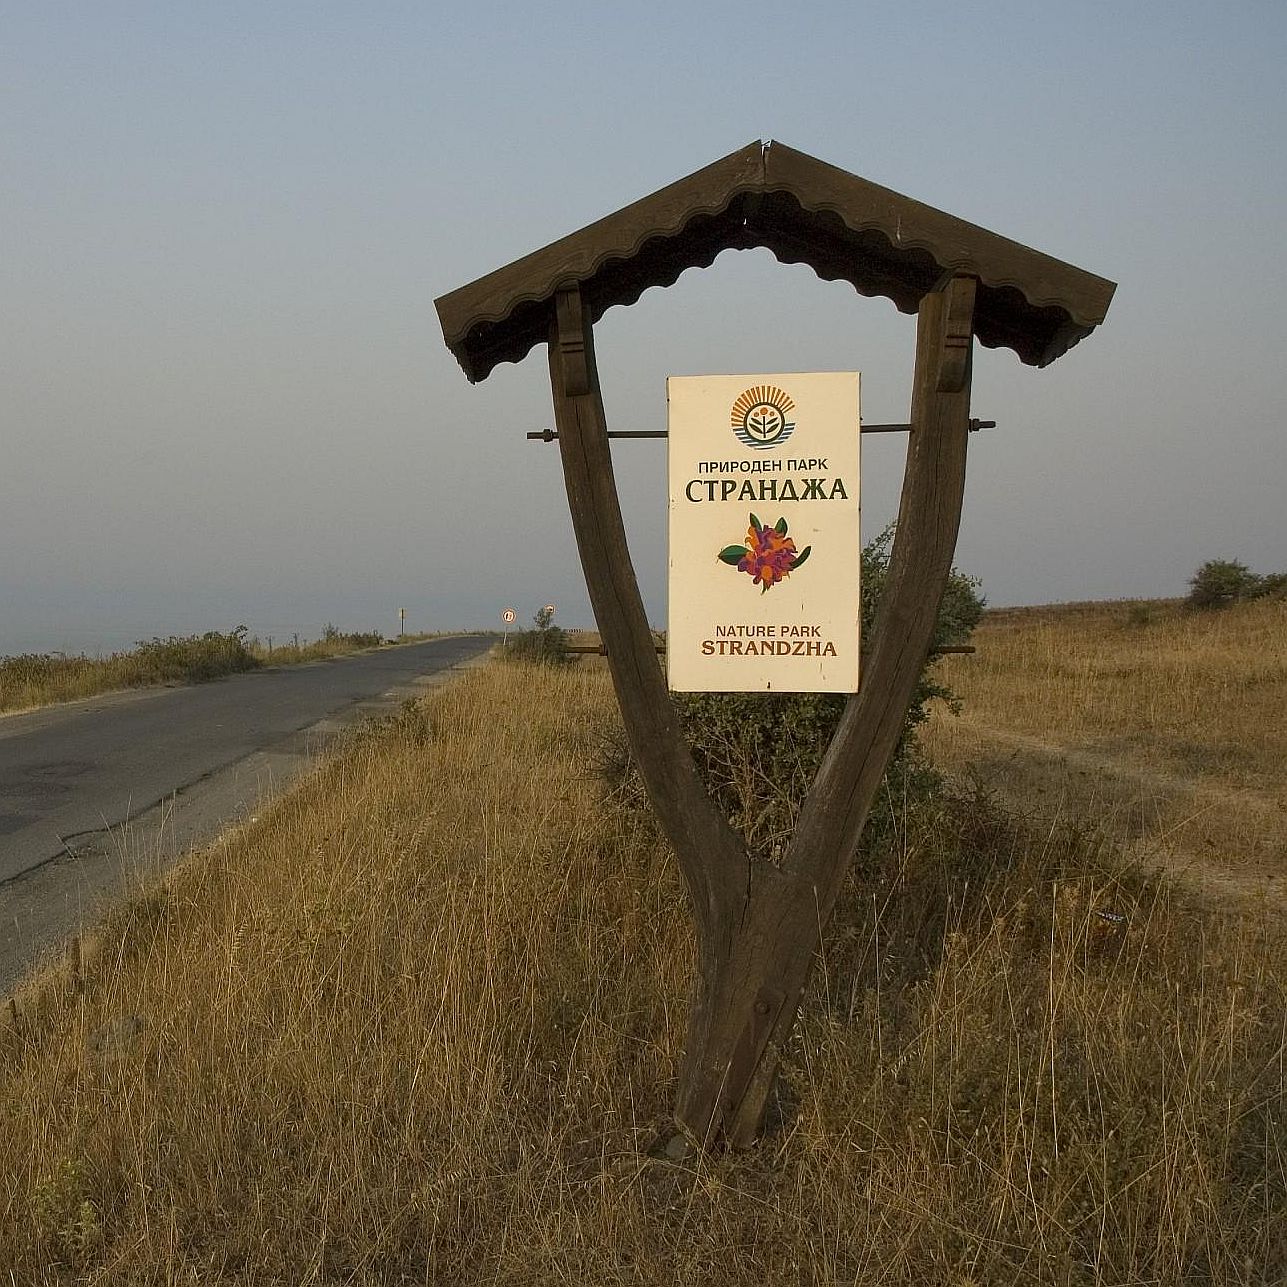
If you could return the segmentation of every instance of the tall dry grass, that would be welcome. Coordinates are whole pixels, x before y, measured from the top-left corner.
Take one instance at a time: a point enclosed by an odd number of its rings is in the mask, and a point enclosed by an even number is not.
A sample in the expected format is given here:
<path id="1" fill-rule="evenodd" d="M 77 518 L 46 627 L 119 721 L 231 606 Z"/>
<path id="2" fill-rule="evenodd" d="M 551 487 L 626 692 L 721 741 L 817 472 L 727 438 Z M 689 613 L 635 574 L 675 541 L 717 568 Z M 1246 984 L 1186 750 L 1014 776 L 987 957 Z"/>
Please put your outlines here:
<path id="1" fill-rule="evenodd" d="M 246 640 L 244 627 L 230 632 L 208 632 L 203 635 L 141 641 L 133 650 L 115 653 L 103 659 L 59 653 L 29 654 L 0 657 L 0 712 L 27 709 L 87 697 L 114 690 L 180 681 L 199 681 L 256 668 L 260 663 Z"/>
<path id="2" fill-rule="evenodd" d="M 474 672 L 352 744 L 251 826 L 192 859 L 108 921 L 75 989 L 55 975 L 27 993 L 0 1041 L 0 1265 L 18 1283 L 854 1283 L 1265 1284 L 1287 1269 L 1284 1025 L 1287 967 L 1244 922 L 1199 914 L 1074 831 L 1030 838 L 980 800 L 948 801 L 906 816 L 895 844 L 854 871 L 790 1050 L 775 1127 L 756 1151 L 675 1165 L 648 1156 L 666 1115 L 682 1033 L 693 948 L 685 902 L 666 850 L 646 816 L 601 801 L 591 766 L 613 702 L 601 670 L 496 667 Z"/>
<path id="3" fill-rule="evenodd" d="M 177 682 L 199 682 L 268 665 L 289 665 L 334 658 L 381 645 L 385 641 L 375 632 L 343 633 L 330 626 L 322 639 L 275 645 L 246 637 L 245 627 L 233 631 L 141 641 L 135 648 L 101 657 L 55 653 L 32 653 L 0 657 L 0 713 L 27 710 L 121 690 Z"/>
<path id="4" fill-rule="evenodd" d="M 937 761 L 959 772 L 983 772 L 988 781 L 1016 800 L 1094 818 L 1129 845 L 1229 892 L 1241 889 L 1280 898 L 1287 881 L 1287 601 L 1263 599 L 1217 611 L 1194 612 L 1175 602 L 1074 604 L 989 613 L 975 633 L 976 656 L 944 658 L 940 673 L 963 700 L 962 718 L 936 718 L 928 740 Z"/>
<path id="5" fill-rule="evenodd" d="M 1122 754 L 1154 768 L 1210 777 L 1232 787 L 1281 786 L 1287 751 L 1287 599 L 1263 599 L 1215 611 L 1192 611 L 1174 602 L 1064 605 L 989 613 L 975 632 L 976 656 L 944 658 L 942 671 L 974 718 L 1003 721 L 1005 727 L 1112 754 Z"/>

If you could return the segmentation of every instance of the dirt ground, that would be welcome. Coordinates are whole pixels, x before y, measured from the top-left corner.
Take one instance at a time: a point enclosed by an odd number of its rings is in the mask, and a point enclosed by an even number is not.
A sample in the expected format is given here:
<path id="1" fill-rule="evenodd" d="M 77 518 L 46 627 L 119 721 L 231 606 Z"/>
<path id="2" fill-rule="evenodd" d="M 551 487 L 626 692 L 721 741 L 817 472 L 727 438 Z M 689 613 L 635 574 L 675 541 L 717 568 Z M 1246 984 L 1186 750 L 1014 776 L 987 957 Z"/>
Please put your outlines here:
<path id="1" fill-rule="evenodd" d="M 936 762 L 952 775 L 978 784 L 1027 816 L 1046 824 L 1075 820 L 1088 821 L 1121 842 L 1129 855 L 1145 863 L 1160 866 L 1216 901 L 1258 904 L 1287 913 L 1287 851 L 1282 838 L 1287 825 L 1287 801 L 1282 792 L 1234 789 L 1179 774 L 1142 767 L 1112 756 L 989 725 L 964 713 L 960 717 L 940 715 L 927 739 Z"/>

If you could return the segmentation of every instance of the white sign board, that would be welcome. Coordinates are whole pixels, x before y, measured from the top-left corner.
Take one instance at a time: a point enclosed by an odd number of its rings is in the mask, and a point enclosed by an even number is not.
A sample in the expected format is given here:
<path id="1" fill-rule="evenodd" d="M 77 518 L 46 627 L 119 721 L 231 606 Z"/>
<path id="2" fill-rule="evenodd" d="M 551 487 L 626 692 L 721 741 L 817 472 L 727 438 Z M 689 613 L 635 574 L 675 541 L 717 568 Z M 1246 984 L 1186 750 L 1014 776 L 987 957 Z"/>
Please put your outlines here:
<path id="1" fill-rule="evenodd" d="M 855 692 L 859 676 L 859 373 L 852 372 L 673 377 L 668 380 L 669 430 L 669 613 L 667 651 L 669 686 L 673 691 Z"/>

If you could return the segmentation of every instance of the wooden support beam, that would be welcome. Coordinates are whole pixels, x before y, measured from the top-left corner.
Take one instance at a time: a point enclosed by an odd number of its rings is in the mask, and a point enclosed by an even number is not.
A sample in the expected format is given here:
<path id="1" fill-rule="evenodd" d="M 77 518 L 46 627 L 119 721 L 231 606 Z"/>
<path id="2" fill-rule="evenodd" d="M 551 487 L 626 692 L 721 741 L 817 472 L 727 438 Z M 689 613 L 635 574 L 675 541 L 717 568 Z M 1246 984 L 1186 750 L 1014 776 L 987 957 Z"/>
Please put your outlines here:
<path id="1" fill-rule="evenodd" d="M 577 288 L 558 291 L 549 347 L 551 385 L 567 494 L 580 557 L 631 749 L 660 822 L 674 850 L 693 902 L 699 937 L 718 933 L 728 908 L 717 892 L 729 879 L 744 882 L 750 860 L 742 841 L 707 794 L 687 746 L 659 664 L 631 560 L 615 482 L 589 317 Z"/>
<path id="2" fill-rule="evenodd" d="M 902 728 L 905 714 L 931 644 L 939 607 L 951 568 L 963 503 L 970 389 L 969 346 L 961 367 L 962 333 L 972 314 L 976 283 L 972 277 L 956 277 L 941 291 L 926 295 L 919 308 L 911 419 L 913 424 L 888 578 L 874 633 L 874 644 L 860 691 L 852 696 L 802 813 L 788 861 L 797 870 L 817 873 L 816 851 L 830 839 L 855 848 L 866 814 Z"/>
<path id="3" fill-rule="evenodd" d="M 889 575 L 860 692 L 851 697 L 801 813 L 781 870 L 758 863 L 739 902 L 736 935 L 705 953 L 681 1075 L 676 1120 L 699 1141 L 722 1136 L 738 1147 L 758 1139 L 782 1048 L 789 1036 L 821 939 L 872 802 L 901 733 L 908 705 L 929 650 L 940 602 L 950 571 L 963 498 L 970 383 L 969 348 L 959 371 L 963 318 L 969 318 L 976 285 L 972 278 L 956 278 L 923 299 L 919 311 L 908 459 Z M 765 987 L 782 995 L 771 1023 L 761 1009 Z"/>

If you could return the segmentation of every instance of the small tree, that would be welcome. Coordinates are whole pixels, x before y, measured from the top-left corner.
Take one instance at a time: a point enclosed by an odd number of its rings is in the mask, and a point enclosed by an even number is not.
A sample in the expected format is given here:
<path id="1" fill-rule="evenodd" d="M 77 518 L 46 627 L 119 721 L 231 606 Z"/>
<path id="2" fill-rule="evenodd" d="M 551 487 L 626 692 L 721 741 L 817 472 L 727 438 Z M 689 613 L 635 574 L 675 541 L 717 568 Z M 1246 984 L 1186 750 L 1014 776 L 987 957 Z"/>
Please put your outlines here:
<path id="1" fill-rule="evenodd" d="M 1263 580 L 1239 560 L 1216 559 L 1205 562 L 1190 580 L 1190 592 L 1186 601 L 1189 606 L 1196 608 L 1217 608 L 1256 597 L 1263 592 Z"/>

